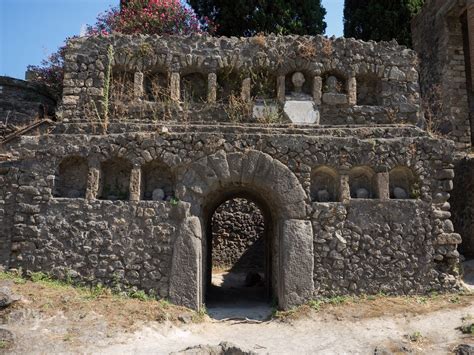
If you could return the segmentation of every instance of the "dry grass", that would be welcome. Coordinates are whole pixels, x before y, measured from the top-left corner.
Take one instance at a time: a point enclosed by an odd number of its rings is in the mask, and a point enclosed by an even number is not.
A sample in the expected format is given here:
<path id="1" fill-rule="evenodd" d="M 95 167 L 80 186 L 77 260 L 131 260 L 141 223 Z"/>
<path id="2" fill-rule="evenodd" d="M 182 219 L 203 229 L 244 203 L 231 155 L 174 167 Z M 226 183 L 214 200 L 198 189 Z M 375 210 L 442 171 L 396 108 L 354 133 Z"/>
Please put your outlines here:
<path id="1" fill-rule="evenodd" d="M 79 324 L 90 314 L 95 314 L 104 319 L 110 328 L 120 328 L 126 330 L 134 330 L 141 324 L 148 321 L 156 321 L 160 322 L 169 321 L 178 321 L 179 316 L 186 316 L 195 321 L 201 320 L 196 313 L 186 308 L 173 305 L 166 301 L 145 298 L 143 299 L 121 296 L 112 293 L 109 289 L 97 287 L 93 288 L 74 287 L 57 281 L 49 280 L 41 280 L 33 281 L 15 277 L 10 274 L 0 273 L 0 286 L 7 285 L 11 288 L 13 292 L 22 296 L 23 300 L 14 304 L 5 311 L 0 312 L 3 318 L 8 317 L 8 313 L 14 310 L 26 309 L 36 311 L 46 318 L 55 316 L 59 313 Z"/>
<path id="2" fill-rule="evenodd" d="M 278 311 L 274 313 L 275 318 L 284 321 L 292 321 L 313 316 L 319 314 L 324 317 L 330 317 L 339 320 L 370 319 L 368 318 L 389 317 L 404 314 L 422 315 L 448 308 L 452 309 L 467 306 L 473 302 L 474 298 L 474 294 L 470 293 L 456 293 L 452 294 L 433 294 L 429 296 L 387 296 L 383 295 L 352 297 L 337 297 L 325 299 L 318 301 L 312 301 L 307 304 L 294 309 L 290 311 L 282 312 Z"/>

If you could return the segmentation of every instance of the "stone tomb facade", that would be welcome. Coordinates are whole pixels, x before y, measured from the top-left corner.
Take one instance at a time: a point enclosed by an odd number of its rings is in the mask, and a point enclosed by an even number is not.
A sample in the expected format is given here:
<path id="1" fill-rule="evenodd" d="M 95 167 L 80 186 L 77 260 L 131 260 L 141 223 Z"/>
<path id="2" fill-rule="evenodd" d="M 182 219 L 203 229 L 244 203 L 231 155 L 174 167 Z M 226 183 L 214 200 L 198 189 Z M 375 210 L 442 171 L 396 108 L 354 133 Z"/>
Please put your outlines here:
<path id="1" fill-rule="evenodd" d="M 268 294 L 277 301 L 280 308 L 287 309 L 319 297 L 353 294 L 410 294 L 457 289 L 460 235 L 454 233 L 447 200 L 453 185 L 452 142 L 434 138 L 415 125 L 421 121 L 416 54 L 393 43 L 366 43 L 350 39 L 329 40 L 323 37 L 266 37 L 264 41 L 247 38 L 113 36 L 71 40 L 66 56 L 65 88 L 60 118 L 48 135 L 23 136 L 3 147 L 12 159 L 0 163 L 0 261 L 9 268 L 43 272 L 85 283 L 100 283 L 123 289 L 139 289 L 195 309 L 205 304 L 211 269 L 212 219 L 220 205 L 235 198 L 245 198 L 257 204 L 263 215 L 265 246 L 262 257 Z M 287 101 L 309 98 L 320 120 L 299 119 L 306 124 L 294 125 L 284 109 Z M 131 94 L 114 103 L 115 77 L 133 78 Z M 234 93 L 220 99 L 226 80 L 223 73 L 234 72 L 227 82 L 248 110 L 230 112 Z M 152 101 L 144 93 L 149 72 L 168 94 Z M 263 120 L 252 113 L 261 102 L 276 109 L 278 122 Z M 257 88 L 254 73 L 264 73 L 270 84 Z M 96 106 L 96 115 L 88 116 L 90 103 Z M 182 81 L 191 74 L 193 80 Z"/>

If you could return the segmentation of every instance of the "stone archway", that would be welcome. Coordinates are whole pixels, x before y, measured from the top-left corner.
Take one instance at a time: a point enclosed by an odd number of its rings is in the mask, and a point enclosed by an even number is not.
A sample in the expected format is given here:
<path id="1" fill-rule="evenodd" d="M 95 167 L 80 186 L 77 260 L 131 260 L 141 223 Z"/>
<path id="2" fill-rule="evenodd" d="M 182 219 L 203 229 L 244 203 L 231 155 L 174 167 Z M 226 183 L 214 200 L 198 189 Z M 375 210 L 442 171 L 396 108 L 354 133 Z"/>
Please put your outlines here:
<path id="1" fill-rule="evenodd" d="M 238 190 L 250 192 L 265 202 L 271 212 L 274 223 L 273 229 L 276 252 L 277 266 L 274 271 L 278 283 L 274 292 L 278 299 L 279 307 L 284 310 L 303 303 L 312 297 L 314 288 L 313 275 L 314 262 L 312 225 L 307 216 L 308 198 L 298 179 L 291 170 L 279 161 L 262 152 L 251 150 L 245 152 L 229 153 L 221 151 L 192 163 L 177 178 L 176 194 L 179 199 L 190 204 L 189 214 L 184 216 L 174 250 L 172 272 L 170 282 L 170 297 L 172 301 L 194 308 L 199 308 L 203 301 L 204 284 L 203 267 L 203 237 L 206 232 L 206 208 L 230 192 Z"/>

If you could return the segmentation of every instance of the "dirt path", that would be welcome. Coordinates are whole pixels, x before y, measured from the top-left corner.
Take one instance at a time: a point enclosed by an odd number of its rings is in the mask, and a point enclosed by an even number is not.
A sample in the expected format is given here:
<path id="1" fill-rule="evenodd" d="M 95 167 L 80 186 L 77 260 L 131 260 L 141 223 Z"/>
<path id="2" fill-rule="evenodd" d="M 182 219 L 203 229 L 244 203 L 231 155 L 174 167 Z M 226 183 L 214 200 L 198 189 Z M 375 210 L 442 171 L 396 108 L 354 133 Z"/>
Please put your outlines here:
<path id="1" fill-rule="evenodd" d="M 111 339 L 104 344 L 96 345 L 87 348 L 87 352 L 110 354 L 132 353 L 137 354 L 166 354 L 199 344 L 207 344 L 216 345 L 222 341 L 229 341 L 240 347 L 260 353 L 281 354 L 373 354 L 376 348 L 397 352 L 412 350 L 416 353 L 445 354 L 450 353 L 455 346 L 464 343 L 474 344 L 474 338 L 464 335 L 457 329 L 463 322 L 463 318 L 474 314 L 474 304 L 470 305 L 452 310 L 448 309 L 422 315 L 402 315 L 394 317 L 380 317 L 368 319 L 340 319 L 320 315 L 292 323 L 270 322 L 259 324 L 244 324 L 236 322 L 211 322 L 180 327 L 169 325 L 148 325 L 132 335 Z M 409 339 L 410 334 L 413 339 Z"/>

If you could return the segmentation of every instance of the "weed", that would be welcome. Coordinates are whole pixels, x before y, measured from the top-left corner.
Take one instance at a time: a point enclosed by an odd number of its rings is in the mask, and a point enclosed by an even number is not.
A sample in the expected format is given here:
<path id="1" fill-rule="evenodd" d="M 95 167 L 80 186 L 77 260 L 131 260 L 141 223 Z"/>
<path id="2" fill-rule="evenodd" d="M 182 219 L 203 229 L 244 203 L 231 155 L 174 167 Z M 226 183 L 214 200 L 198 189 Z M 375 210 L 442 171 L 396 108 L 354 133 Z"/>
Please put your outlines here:
<path id="1" fill-rule="evenodd" d="M 467 334 L 474 335 L 474 323 L 471 323 L 467 325 L 464 325 L 458 328 L 463 334 Z"/>
<path id="2" fill-rule="evenodd" d="M 316 311 L 319 311 L 323 302 L 324 301 L 318 300 L 312 300 L 308 302 L 308 306 L 312 309 Z"/>
<path id="3" fill-rule="evenodd" d="M 171 205 L 175 206 L 178 205 L 179 201 L 180 202 L 179 198 L 175 197 L 172 197 L 170 200 Z"/>
<path id="4" fill-rule="evenodd" d="M 8 347 L 9 346 L 9 342 L 8 342 L 4 340 L 0 340 L 0 349 L 4 349 Z"/>
<path id="5" fill-rule="evenodd" d="M 265 48 L 266 46 L 266 38 L 264 34 L 265 33 L 260 32 L 251 39 L 252 43 L 262 48 Z"/>
<path id="6" fill-rule="evenodd" d="M 315 58 L 316 57 L 317 49 L 315 45 L 312 41 L 308 40 L 305 39 L 305 40 L 298 42 L 298 46 L 297 49 L 299 56 L 307 60 L 310 60 Z"/>
<path id="7" fill-rule="evenodd" d="M 146 301 L 152 299 L 142 290 L 136 290 L 138 291 L 134 291 L 129 294 L 130 298 L 137 299 L 142 301 Z"/>
<path id="8" fill-rule="evenodd" d="M 416 331 L 414 332 L 408 336 L 408 339 L 412 342 L 421 342 L 423 338 L 422 334 L 418 331 Z"/>
<path id="9" fill-rule="evenodd" d="M 30 274 L 30 278 L 32 282 L 48 281 L 50 280 L 49 276 L 45 273 L 41 272 L 34 272 Z"/>
<path id="10" fill-rule="evenodd" d="M 205 305 L 201 305 L 200 309 L 196 312 L 193 314 L 192 319 L 193 322 L 198 323 L 204 321 L 208 313 L 206 308 Z"/>

